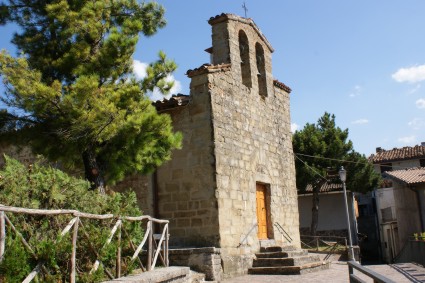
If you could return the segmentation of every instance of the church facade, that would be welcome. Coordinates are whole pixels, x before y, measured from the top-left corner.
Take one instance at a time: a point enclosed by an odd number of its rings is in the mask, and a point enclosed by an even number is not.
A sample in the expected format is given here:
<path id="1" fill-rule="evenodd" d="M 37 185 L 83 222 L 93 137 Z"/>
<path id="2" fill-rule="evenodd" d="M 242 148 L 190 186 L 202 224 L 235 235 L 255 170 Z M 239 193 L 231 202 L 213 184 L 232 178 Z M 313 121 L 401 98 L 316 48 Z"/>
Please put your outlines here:
<path id="1" fill-rule="evenodd" d="M 134 180 L 133 188 L 137 188 L 143 210 L 148 214 L 170 220 L 170 244 L 177 247 L 216 247 L 220 249 L 224 273 L 233 273 L 242 266 L 248 268 L 252 260 L 253 253 L 259 250 L 260 244 L 272 240 L 278 245 L 300 247 L 298 206 L 290 126 L 290 87 L 272 78 L 272 56 L 273 48 L 252 20 L 231 14 L 222 14 L 209 20 L 212 30 L 212 47 L 205 51 L 211 53 L 211 63 L 189 71 L 187 75 L 191 78 L 190 95 L 179 95 L 154 103 L 159 112 L 171 115 L 175 131 L 183 132 L 183 148 L 173 152 L 172 159 L 159 168 L 142 186 Z"/>

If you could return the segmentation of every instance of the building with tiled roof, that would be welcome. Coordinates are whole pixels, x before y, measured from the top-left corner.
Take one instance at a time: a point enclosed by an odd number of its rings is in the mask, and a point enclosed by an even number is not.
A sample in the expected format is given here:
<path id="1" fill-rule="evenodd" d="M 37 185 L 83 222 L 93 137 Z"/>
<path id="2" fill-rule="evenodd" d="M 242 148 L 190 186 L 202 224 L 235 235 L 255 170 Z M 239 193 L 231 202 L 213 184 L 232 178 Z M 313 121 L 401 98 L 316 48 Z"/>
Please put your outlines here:
<path id="1" fill-rule="evenodd" d="M 300 247 L 299 219 L 292 140 L 289 103 L 291 88 L 274 78 L 272 72 L 272 47 L 253 20 L 230 14 L 222 14 L 211 18 L 208 22 L 212 28 L 212 47 L 205 50 L 210 56 L 210 63 L 188 70 L 186 74 L 191 79 L 189 95 L 179 94 L 153 103 L 158 112 L 170 115 L 174 129 L 183 134 L 182 149 L 174 151 L 171 160 L 158 168 L 155 174 L 139 189 L 144 212 L 153 216 L 170 220 L 170 245 L 177 247 L 216 247 L 214 257 L 221 256 L 216 272 L 221 270 L 228 276 L 245 273 L 252 264 L 252 258 L 263 240 L 274 241 L 276 245 Z M 281 232 L 276 227 L 277 222 L 291 238 L 281 238 Z M 220 274 L 207 279 L 220 281 Z M 130 187 L 138 186 L 135 180 Z"/>
<path id="2" fill-rule="evenodd" d="M 378 147 L 375 154 L 371 155 L 369 159 L 374 165 L 375 171 L 381 173 L 384 180 L 380 188 L 374 190 L 374 194 L 376 201 L 377 214 L 380 227 L 380 231 L 382 246 L 381 248 L 385 261 L 391 262 L 408 240 L 409 236 L 421 231 L 425 231 L 425 167 L 425 142 L 420 145 L 410 146 L 388 150 Z"/>
<path id="3" fill-rule="evenodd" d="M 343 193 L 343 186 L 341 182 L 326 182 L 319 188 L 320 200 L 319 217 L 316 235 L 320 236 L 343 237 L 347 237 L 348 235 L 345 201 Z M 313 186 L 310 184 L 306 186 L 305 190 L 298 192 L 298 202 L 300 218 L 300 232 L 302 237 L 310 235 L 310 228 L 312 216 L 312 210 Z M 349 190 L 347 190 L 347 198 L 351 228 L 353 244 L 358 245 L 357 226 L 356 216 L 357 214 L 357 204 L 354 194 Z"/>
<path id="4" fill-rule="evenodd" d="M 393 181 L 394 210 L 400 247 L 409 242 L 409 237 L 412 237 L 414 233 L 419 233 L 425 231 L 425 170 L 424 166 L 419 168 L 411 168 L 386 172 L 385 175 Z"/>
<path id="5" fill-rule="evenodd" d="M 394 148 L 390 150 L 386 150 L 379 147 L 376 148 L 376 153 L 371 155 L 368 160 L 374 164 L 376 172 L 382 172 L 396 170 L 407 168 L 418 167 L 425 167 L 425 141 L 421 145 L 417 145 L 412 147 L 408 146 L 400 148 Z"/>

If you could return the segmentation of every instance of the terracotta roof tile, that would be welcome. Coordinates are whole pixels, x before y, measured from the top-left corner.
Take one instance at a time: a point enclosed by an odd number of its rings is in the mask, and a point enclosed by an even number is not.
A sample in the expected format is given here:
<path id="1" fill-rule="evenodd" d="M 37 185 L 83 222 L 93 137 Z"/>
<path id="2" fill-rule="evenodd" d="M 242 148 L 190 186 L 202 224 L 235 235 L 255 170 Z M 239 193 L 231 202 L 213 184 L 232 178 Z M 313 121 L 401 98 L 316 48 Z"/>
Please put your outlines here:
<path id="1" fill-rule="evenodd" d="M 411 168 L 403 170 L 401 170 L 389 171 L 385 173 L 387 176 L 398 181 L 408 184 L 412 184 L 425 183 L 425 167 L 422 167 L 418 168 Z"/>
<path id="2" fill-rule="evenodd" d="M 418 146 L 411 147 L 395 148 L 391 150 L 378 149 L 378 151 L 376 154 L 372 154 L 369 158 L 369 160 L 376 164 L 377 163 L 381 163 L 395 161 L 412 159 L 425 158 L 425 146 L 417 145 Z"/>
<path id="3" fill-rule="evenodd" d="M 342 183 L 326 183 L 320 188 L 319 192 L 322 193 L 340 191 L 344 190 L 343 189 Z M 306 193 L 311 193 L 313 192 L 313 188 L 311 184 L 308 184 L 305 190 Z"/>
<path id="4" fill-rule="evenodd" d="M 208 64 L 204 64 L 201 66 L 197 68 L 188 70 L 186 74 L 189 78 L 193 77 L 194 76 L 206 73 L 209 73 L 218 72 L 230 70 L 231 66 L 231 64 L 229 63 L 226 63 L 222 64 L 214 65 Z"/>
<path id="5" fill-rule="evenodd" d="M 165 98 L 161 100 L 158 100 L 152 103 L 155 107 L 156 107 L 157 111 L 167 110 L 187 105 L 190 101 L 190 95 L 178 94 L 177 95 L 173 95 L 168 99 Z"/>
<path id="6" fill-rule="evenodd" d="M 291 91 L 292 91 L 290 87 L 289 87 L 283 83 L 278 81 L 279 80 L 273 80 L 273 84 L 278 87 L 289 93 L 291 93 Z"/>

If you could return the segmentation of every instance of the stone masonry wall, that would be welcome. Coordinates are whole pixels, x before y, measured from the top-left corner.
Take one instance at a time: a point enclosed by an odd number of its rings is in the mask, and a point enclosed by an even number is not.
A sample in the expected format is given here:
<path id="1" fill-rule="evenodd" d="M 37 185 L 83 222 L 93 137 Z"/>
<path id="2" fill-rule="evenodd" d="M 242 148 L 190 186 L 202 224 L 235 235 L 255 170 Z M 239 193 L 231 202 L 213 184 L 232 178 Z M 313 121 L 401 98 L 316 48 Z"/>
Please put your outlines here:
<path id="1" fill-rule="evenodd" d="M 213 43 L 214 54 L 221 54 L 220 48 L 230 48 L 231 71 L 212 73 L 208 75 L 213 117 L 217 177 L 217 187 L 216 196 L 218 201 L 222 257 L 225 274 L 236 274 L 250 264 L 250 259 L 245 257 L 259 249 L 259 242 L 257 236 L 256 183 L 267 184 L 269 199 L 269 238 L 275 239 L 278 244 L 300 247 L 298 206 L 295 179 L 295 172 L 290 127 L 289 94 L 280 88 L 274 86 L 271 68 L 271 51 L 259 35 L 251 26 L 239 21 L 231 21 L 226 25 L 221 23 L 213 27 L 213 34 L 228 34 L 229 46 Z M 266 97 L 259 96 L 256 71 L 253 71 L 252 88 L 245 87 L 242 83 L 238 42 L 238 34 L 241 29 L 246 33 L 249 43 L 251 70 L 257 69 L 255 58 L 255 43 L 262 44 L 264 51 L 268 93 Z M 290 243 L 282 236 L 274 226 L 277 221 L 294 240 Z"/>
<path id="2" fill-rule="evenodd" d="M 150 175 L 133 174 L 133 175 L 126 177 L 123 181 L 119 182 L 113 186 L 113 190 L 117 192 L 123 192 L 130 189 L 134 191 L 136 194 L 138 204 L 144 215 L 149 215 L 155 217 L 154 213 L 152 189 L 152 176 Z"/>
<path id="3" fill-rule="evenodd" d="M 219 246 L 217 202 L 215 198 L 215 176 L 214 172 L 215 160 L 213 148 L 213 136 L 211 124 L 211 113 L 210 98 L 204 81 L 201 77 L 201 81 L 194 79 L 191 84 L 191 102 L 187 105 L 168 112 L 172 116 L 174 129 L 183 133 L 183 145 L 182 149 L 174 151 L 171 160 L 158 169 L 159 202 L 160 218 L 170 219 L 170 244 L 175 246 L 196 247 Z"/>

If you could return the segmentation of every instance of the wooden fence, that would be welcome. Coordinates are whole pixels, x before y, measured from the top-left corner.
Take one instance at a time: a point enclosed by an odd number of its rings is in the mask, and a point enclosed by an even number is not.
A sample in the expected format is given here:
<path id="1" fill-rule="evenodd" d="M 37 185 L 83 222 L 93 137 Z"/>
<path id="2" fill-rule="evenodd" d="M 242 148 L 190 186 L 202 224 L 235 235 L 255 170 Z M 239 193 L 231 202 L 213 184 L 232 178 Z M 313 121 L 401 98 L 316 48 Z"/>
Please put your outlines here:
<path id="1" fill-rule="evenodd" d="M 72 244 L 70 282 L 75 283 L 76 277 L 76 256 L 79 227 L 83 226 L 82 219 L 95 219 L 99 220 L 114 219 L 116 221 L 104 246 L 109 245 L 116 234 L 118 245 L 116 257 L 116 267 L 115 276 L 105 268 L 105 272 L 110 279 L 121 277 L 121 239 L 122 225 L 123 221 L 139 221 L 146 224 L 144 237 L 137 247 L 136 247 L 129 238 L 130 244 L 134 251 L 131 262 L 138 261 L 140 266 L 143 271 L 149 271 L 154 269 L 159 258 L 165 267 L 169 265 L 168 254 L 168 242 L 169 238 L 168 229 L 169 220 L 164 220 L 156 219 L 149 216 L 126 217 L 116 216 L 109 214 L 101 215 L 85 213 L 74 210 L 49 210 L 33 209 L 5 206 L 0 204 L 0 263 L 3 259 L 6 245 L 6 224 L 18 236 L 28 252 L 35 258 L 38 258 L 32 248 L 10 220 L 6 213 L 14 213 L 49 216 L 70 215 L 73 217 L 66 227 L 61 231 L 60 235 L 64 237 L 73 227 L 72 236 Z M 27 283 L 32 281 L 40 271 L 46 271 L 43 262 L 39 261 L 36 266 L 23 282 Z M 147 242 L 147 261 L 144 265 L 139 255 Z M 101 263 L 99 255 L 94 248 L 93 251 L 96 255 L 97 259 L 93 265 L 92 272 L 96 271 Z M 161 234 L 153 235 L 153 224 L 162 225 L 162 230 Z M 85 233 L 86 238 L 90 239 Z"/>

